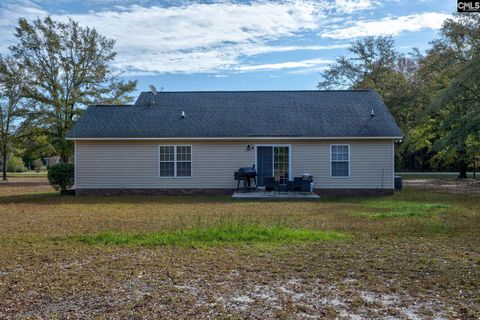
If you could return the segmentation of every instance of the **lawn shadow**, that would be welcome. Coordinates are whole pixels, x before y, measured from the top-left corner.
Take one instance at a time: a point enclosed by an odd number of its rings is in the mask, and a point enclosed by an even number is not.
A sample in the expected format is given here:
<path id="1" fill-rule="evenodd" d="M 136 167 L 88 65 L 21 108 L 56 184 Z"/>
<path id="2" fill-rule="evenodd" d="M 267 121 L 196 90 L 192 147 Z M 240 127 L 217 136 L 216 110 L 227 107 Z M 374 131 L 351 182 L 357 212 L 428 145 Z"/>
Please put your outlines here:
<path id="1" fill-rule="evenodd" d="M 110 196 L 62 196 L 57 192 L 44 192 L 40 193 L 21 194 L 11 195 L 0 195 L 0 204 L 34 204 L 41 205 L 64 204 L 133 204 L 137 203 L 146 204 L 198 204 L 221 203 L 228 203 L 239 202 L 226 195 L 170 195 L 166 196 L 162 195 L 137 195 L 127 196 L 123 195 L 119 196 L 114 195 Z M 242 201 L 241 203 L 249 204 L 253 201 Z"/>

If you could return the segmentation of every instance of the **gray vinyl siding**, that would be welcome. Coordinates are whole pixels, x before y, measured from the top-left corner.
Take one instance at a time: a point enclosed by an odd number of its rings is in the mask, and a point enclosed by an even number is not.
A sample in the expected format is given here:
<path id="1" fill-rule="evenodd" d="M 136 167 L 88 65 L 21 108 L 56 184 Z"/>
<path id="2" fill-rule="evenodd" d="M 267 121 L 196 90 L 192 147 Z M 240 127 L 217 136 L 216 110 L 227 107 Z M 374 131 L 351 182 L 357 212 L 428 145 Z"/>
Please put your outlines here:
<path id="1" fill-rule="evenodd" d="M 75 161 L 76 165 L 76 188 L 83 189 L 98 188 L 236 188 L 236 182 L 233 177 L 233 172 L 239 168 L 255 164 L 255 150 L 247 151 L 247 145 L 274 144 L 291 145 L 291 165 L 293 176 L 309 173 L 313 175 L 316 188 L 336 189 L 341 188 L 382 188 L 393 189 L 393 140 L 311 141 L 210 141 L 151 141 L 76 141 Z M 192 177 L 159 177 L 159 160 L 158 145 L 192 145 Z M 330 144 L 350 144 L 350 178 L 330 178 Z"/>
<path id="2" fill-rule="evenodd" d="M 336 141 L 325 142 L 312 144 L 298 144 L 292 145 L 292 169 L 294 176 L 298 176 L 304 173 L 310 173 L 314 178 L 315 188 L 334 189 L 351 189 L 361 188 L 376 189 L 378 188 L 393 189 L 393 141 L 354 141 L 344 141 L 340 142 Z M 330 148 L 330 144 L 348 144 L 350 153 L 349 172 L 349 177 L 331 177 Z"/>

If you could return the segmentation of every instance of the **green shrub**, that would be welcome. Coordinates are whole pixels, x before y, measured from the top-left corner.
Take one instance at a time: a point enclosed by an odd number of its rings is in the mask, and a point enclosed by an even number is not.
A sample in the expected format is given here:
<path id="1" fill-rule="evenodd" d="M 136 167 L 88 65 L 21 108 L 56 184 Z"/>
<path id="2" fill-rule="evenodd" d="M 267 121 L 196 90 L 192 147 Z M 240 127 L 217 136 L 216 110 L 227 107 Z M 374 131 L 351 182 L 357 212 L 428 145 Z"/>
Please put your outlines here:
<path id="1" fill-rule="evenodd" d="M 27 170 L 23 161 L 22 158 L 14 156 L 11 156 L 7 161 L 7 171 L 10 172 L 26 172 Z"/>
<path id="2" fill-rule="evenodd" d="M 48 173 L 48 179 L 50 184 L 57 190 L 66 190 L 74 185 L 74 165 L 67 163 L 59 163 L 49 168 Z"/>

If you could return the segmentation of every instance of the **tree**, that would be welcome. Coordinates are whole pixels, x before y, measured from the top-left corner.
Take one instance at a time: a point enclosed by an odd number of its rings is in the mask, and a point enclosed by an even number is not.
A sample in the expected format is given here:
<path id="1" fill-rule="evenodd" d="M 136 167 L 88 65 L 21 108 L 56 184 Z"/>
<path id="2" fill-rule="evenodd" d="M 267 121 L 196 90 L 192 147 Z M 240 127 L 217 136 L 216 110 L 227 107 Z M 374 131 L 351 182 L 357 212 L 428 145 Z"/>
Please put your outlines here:
<path id="1" fill-rule="evenodd" d="M 479 158 L 480 128 L 480 17 L 474 14 L 470 15 L 460 15 L 445 22 L 441 30 L 441 37 L 432 43 L 432 48 L 423 55 L 416 49 L 409 56 L 397 53 L 391 38 L 367 38 L 354 42 L 349 50 L 350 56 L 341 57 L 323 73 L 323 79 L 319 84 L 319 88 L 332 88 L 344 87 L 352 89 L 376 89 L 392 112 L 404 134 L 404 143 L 400 146 L 401 164 L 410 168 L 433 169 L 458 168 L 460 178 L 465 178 L 469 166 L 475 166 Z"/>
<path id="2" fill-rule="evenodd" d="M 13 140 L 16 138 L 18 129 L 25 114 L 26 109 L 22 105 L 23 88 L 26 81 L 24 70 L 13 58 L 9 57 L 5 58 L 0 55 L 0 154 L 2 158 L 2 180 L 7 181 L 7 160 Z"/>
<path id="3" fill-rule="evenodd" d="M 14 173 L 18 172 L 22 172 L 27 171 L 27 169 L 22 159 L 23 158 L 21 158 L 17 156 L 10 156 L 7 162 L 7 170 L 10 172 L 14 172 Z"/>
<path id="4" fill-rule="evenodd" d="M 367 37 L 363 39 L 353 42 L 348 51 L 351 55 L 350 57 L 342 56 L 336 59 L 336 63 L 332 65 L 322 74 L 323 80 L 319 82 L 318 87 L 322 89 L 329 89 L 342 87 L 346 87 L 352 89 L 377 88 L 378 89 L 384 87 L 386 75 L 390 73 L 394 68 L 398 55 L 394 47 L 394 40 L 390 37 Z"/>
<path id="5" fill-rule="evenodd" d="M 437 126 L 432 129 L 436 132 L 437 138 L 432 146 L 438 153 L 435 160 L 445 163 L 454 163 L 459 172 L 459 178 L 467 178 L 467 170 L 470 165 L 474 166 L 479 154 L 480 132 L 480 17 L 476 15 L 462 15 L 452 19 L 448 19 L 444 24 L 441 30 L 442 38 L 436 41 L 426 57 L 428 73 L 436 72 L 438 88 L 428 115 L 431 119 L 436 119 Z"/>
<path id="6" fill-rule="evenodd" d="M 40 159 L 35 159 L 33 162 L 34 168 L 37 173 L 39 173 L 41 170 L 43 163 L 44 162 Z"/>
<path id="7" fill-rule="evenodd" d="M 394 40 L 390 37 L 367 37 L 363 39 L 353 42 L 350 48 L 348 48 L 349 56 L 341 56 L 322 73 L 322 80 L 318 84 L 318 89 L 335 89 L 339 88 L 356 89 L 375 89 L 380 94 L 401 127 L 405 131 L 410 120 L 415 117 L 413 110 L 418 100 L 424 99 L 413 84 L 415 71 L 417 69 L 418 51 L 414 51 L 410 57 L 396 52 Z"/>
<path id="8" fill-rule="evenodd" d="M 417 73 L 422 56 L 419 51 L 414 49 L 409 55 L 400 54 L 395 48 L 395 44 L 391 37 L 369 37 L 353 42 L 348 50 L 349 55 L 340 57 L 322 73 L 322 80 L 318 85 L 318 89 L 335 89 L 339 88 L 358 89 L 374 89 L 379 92 L 384 102 L 388 106 L 404 134 L 405 143 L 401 144 L 400 151 L 401 155 L 399 163 L 410 168 L 414 167 L 420 162 L 423 168 L 428 161 L 422 161 L 426 157 L 431 156 L 423 150 L 415 149 L 417 141 L 411 141 L 411 130 L 419 120 L 418 114 L 427 109 L 429 102 L 429 93 L 424 84 L 423 79 L 419 78 Z"/>
<path id="9" fill-rule="evenodd" d="M 15 145 L 18 154 L 21 154 L 23 159 L 28 167 L 33 167 L 35 159 L 42 159 L 56 155 L 55 148 L 50 143 L 49 135 L 46 135 L 43 128 L 36 127 L 29 122 L 30 118 L 27 116 L 22 126 L 17 133 L 17 137 L 15 140 Z"/>
<path id="10" fill-rule="evenodd" d="M 19 43 L 10 47 L 11 52 L 28 74 L 28 89 L 25 93 L 26 97 L 37 102 L 39 107 L 35 115 L 51 139 L 51 143 L 64 162 L 68 161 L 73 152 L 73 144 L 65 139 L 65 135 L 71 128 L 75 120 L 81 113 L 85 105 L 99 103 L 126 103 L 134 99 L 128 94 L 135 90 L 136 81 L 121 81 L 112 69 L 111 64 L 117 53 L 113 50 L 115 41 L 100 35 L 94 28 L 80 27 L 77 22 L 70 20 L 66 23 L 56 22 L 50 16 L 42 19 L 37 19 L 30 23 L 24 18 L 19 19 L 15 35 Z"/>

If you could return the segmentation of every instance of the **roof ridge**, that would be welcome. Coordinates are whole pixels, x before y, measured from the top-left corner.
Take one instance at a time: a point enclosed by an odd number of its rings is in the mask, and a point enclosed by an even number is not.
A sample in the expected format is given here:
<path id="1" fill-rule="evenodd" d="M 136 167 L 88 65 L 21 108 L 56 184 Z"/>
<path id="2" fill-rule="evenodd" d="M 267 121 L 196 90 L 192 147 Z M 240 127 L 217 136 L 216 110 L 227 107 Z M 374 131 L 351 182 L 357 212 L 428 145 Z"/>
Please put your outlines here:
<path id="1" fill-rule="evenodd" d="M 210 90 L 206 90 L 176 91 L 163 91 L 157 92 L 157 94 L 168 93 L 250 93 L 255 92 L 253 93 L 260 92 L 315 92 L 319 93 L 324 92 L 363 92 L 376 91 L 373 89 L 341 89 L 335 90 L 330 90 Z M 141 93 L 151 93 L 151 91 L 141 91 Z"/>
<path id="2" fill-rule="evenodd" d="M 136 106 L 133 104 L 91 104 L 87 106 L 100 107 L 125 107 Z"/>

